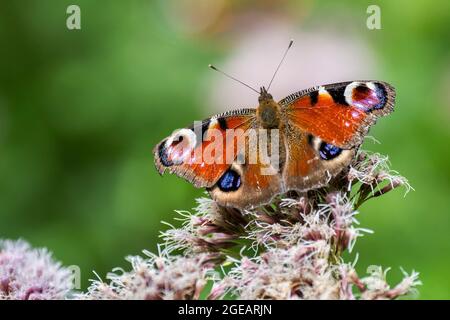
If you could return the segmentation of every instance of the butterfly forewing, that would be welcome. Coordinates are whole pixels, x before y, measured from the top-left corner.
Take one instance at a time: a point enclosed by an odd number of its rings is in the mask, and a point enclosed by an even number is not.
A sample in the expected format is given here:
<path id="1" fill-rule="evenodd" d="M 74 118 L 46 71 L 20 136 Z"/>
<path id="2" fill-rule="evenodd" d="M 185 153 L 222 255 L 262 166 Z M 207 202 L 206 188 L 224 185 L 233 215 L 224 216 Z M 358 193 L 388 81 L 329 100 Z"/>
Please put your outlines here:
<path id="1" fill-rule="evenodd" d="M 285 118 L 286 162 L 283 171 L 283 180 L 285 189 L 304 191 L 324 186 L 333 178 L 349 165 L 368 131 L 379 117 L 390 113 L 393 109 L 395 94 L 394 89 L 386 83 L 377 81 L 354 81 L 320 86 L 298 92 L 280 101 Z"/>
<path id="2" fill-rule="evenodd" d="M 342 148 L 350 148 L 361 144 L 371 125 L 373 125 L 380 116 L 386 115 L 393 111 L 395 96 L 395 91 L 388 83 L 377 81 L 352 81 L 321 86 L 298 92 L 280 101 L 287 118 L 290 124 L 327 142 Z"/>
<path id="3" fill-rule="evenodd" d="M 254 125 L 255 115 L 255 109 L 243 109 L 214 116 L 187 128 L 176 130 L 168 137 L 159 143 L 154 149 L 155 163 L 156 167 L 160 174 L 163 174 L 166 170 L 183 178 L 190 182 L 197 187 L 212 187 L 221 177 L 230 166 L 239 150 L 238 149 L 237 139 L 232 136 L 230 141 L 227 141 L 227 134 L 229 135 L 235 130 L 238 132 L 244 132 Z M 231 156 L 233 159 L 226 159 Z"/>

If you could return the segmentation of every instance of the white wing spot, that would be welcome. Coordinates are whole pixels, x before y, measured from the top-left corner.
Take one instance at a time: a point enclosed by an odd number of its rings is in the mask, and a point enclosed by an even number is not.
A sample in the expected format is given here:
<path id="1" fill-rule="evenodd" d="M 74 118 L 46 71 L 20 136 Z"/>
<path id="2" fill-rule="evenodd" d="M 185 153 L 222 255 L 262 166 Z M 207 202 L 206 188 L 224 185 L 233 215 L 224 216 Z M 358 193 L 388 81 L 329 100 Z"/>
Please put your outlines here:
<path id="1" fill-rule="evenodd" d="M 218 123 L 218 121 L 216 117 L 212 117 L 210 120 L 210 124 L 209 124 L 208 128 L 211 128 L 217 125 Z"/>
<path id="2" fill-rule="evenodd" d="M 328 93 L 326 89 L 324 88 L 326 87 L 320 86 L 319 87 L 319 91 L 318 89 L 320 95 L 321 94 L 327 94 Z"/>
<path id="3" fill-rule="evenodd" d="M 359 82 L 351 82 L 351 83 L 347 85 L 344 92 L 344 96 L 346 101 L 349 105 L 353 105 L 353 99 L 352 99 L 354 87 L 355 88 L 362 84 Z"/>
<path id="4" fill-rule="evenodd" d="M 372 82 L 368 82 L 367 81 L 366 86 L 373 91 L 377 90 L 376 89 L 376 85 Z"/>

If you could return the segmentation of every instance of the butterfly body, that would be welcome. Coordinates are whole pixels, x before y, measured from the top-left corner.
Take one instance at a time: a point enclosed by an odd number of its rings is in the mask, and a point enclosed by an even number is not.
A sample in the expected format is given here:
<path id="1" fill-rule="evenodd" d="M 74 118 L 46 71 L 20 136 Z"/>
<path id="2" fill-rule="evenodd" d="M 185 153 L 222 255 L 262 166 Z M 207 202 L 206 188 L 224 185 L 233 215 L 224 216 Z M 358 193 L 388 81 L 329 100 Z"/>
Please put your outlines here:
<path id="1" fill-rule="evenodd" d="M 263 86 L 262 86 L 260 95 L 258 99 L 259 105 L 256 111 L 256 115 L 259 123 L 262 128 L 267 129 L 272 129 L 279 128 L 280 124 L 281 112 L 281 108 L 279 104 L 274 101 L 272 95 L 269 94 Z"/>
<path id="2" fill-rule="evenodd" d="M 277 102 L 272 97 L 263 86 L 260 91 L 257 109 L 245 109 L 228 112 L 214 116 L 188 128 L 176 130 L 173 134 L 158 144 L 154 150 L 156 168 L 162 174 L 167 170 L 185 179 L 200 188 L 206 188 L 214 200 L 222 205 L 243 209 L 268 203 L 275 196 L 291 190 L 303 192 L 324 186 L 349 165 L 368 131 L 378 118 L 392 112 L 395 98 L 395 91 L 389 84 L 378 81 L 352 81 L 315 87 L 295 93 Z"/>

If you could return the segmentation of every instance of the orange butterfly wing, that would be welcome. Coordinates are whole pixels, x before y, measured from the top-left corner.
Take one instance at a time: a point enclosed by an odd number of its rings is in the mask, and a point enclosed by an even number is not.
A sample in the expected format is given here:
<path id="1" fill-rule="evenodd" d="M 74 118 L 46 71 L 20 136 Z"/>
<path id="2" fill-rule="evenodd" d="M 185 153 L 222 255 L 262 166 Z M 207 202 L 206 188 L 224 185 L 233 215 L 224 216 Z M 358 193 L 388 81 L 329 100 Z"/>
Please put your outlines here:
<path id="1" fill-rule="evenodd" d="M 289 122 L 296 127 L 340 148 L 349 148 L 361 144 L 371 125 L 373 125 L 380 116 L 386 115 L 393 111 L 393 107 L 395 100 L 395 91 L 389 84 L 377 81 L 354 81 L 321 86 L 299 92 L 284 99 L 279 102 L 284 108 Z"/>
<path id="2" fill-rule="evenodd" d="M 160 174 L 163 174 L 166 170 L 179 176 L 190 182 L 196 187 L 212 187 L 232 164 L 238 151 L 238 142 L 236 137 L 231 137 L 233 143 L 227 143 L 227 130 L 230 129 L 245 131 L 253 125 L 255 118 L 255 109 L 243 109 L 217 115 L 205 120 L 198 124 L 191 127 L 177 130 L 170 136 L 159 143 L 154 150 L 155 165 Z M 231 160 L 226 158 L 232 156 Z"/>
<path id="3" fill-rule="evenodd" d="M 271 199 L 277 195 L 284 192 L 280 168 L 268 159 L 263 159 L 260 153 L 262 148 L 266 148 L 271 151 L 271 141 L 268 145 L 251 142 L 252 140 L 249 135 L 245 135 L 245 146 L 238 154 L 237 159 L 213 187 L 207 189 L 213 199 L 220 204 L 228 207 L 243 208 L 249 208 L 270 202 Z M 257 130 L 260 128 L 253 128 L 252 134 L 259 140 L 260 135 L 271 134 L 264 131 Z M 228 188 L 228 183 L 230 176 L 238 183 Z M 283 153 L 285 149 L 280 141 L 280 152 Z M 241 159 L 244 161 L 237 161 Z"/>
<path id="4" fill-rule="evenodd" d="M 289 96 L 279 102 L 285 115 L 286 123 L 285 129 L 286 145 L 286 162 L 283 172 L 284 189 L 304 191 L 326 185 L 331 179 L 349 165 L 356 151 L 370 128 L 380 116 L 386 115 L 392 112 L 395 99 L 395 91 L 388 83 L 375 81 L 354 81 L 327 85 L 304 90 Z"/>

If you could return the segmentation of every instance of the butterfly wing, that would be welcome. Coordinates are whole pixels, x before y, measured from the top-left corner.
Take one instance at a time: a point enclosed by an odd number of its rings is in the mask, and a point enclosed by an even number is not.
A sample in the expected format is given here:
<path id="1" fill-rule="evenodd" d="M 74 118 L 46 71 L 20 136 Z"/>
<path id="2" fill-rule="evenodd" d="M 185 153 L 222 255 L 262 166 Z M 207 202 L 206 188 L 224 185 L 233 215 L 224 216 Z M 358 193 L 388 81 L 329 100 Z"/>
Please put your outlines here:
<path id="1" fill-rule="evenodd" d="M 395 99 L 395 91 L 389 84 L 377 81 L 354 81 L 327 85 L 304 90 L 289 96 L 279 102 L 286 121 L 285 131 L 286 141 L 286 163 L 283 170 L 283 178 L 286 189 L 307 190 L 325 185 L 343 169 L 349 165 L 356 151 L 370 128 L 380 116 L 386 115 L 393 111 Z"/>
<path id="2" fill-rule="evenodd" d="M 320 86 L 298 92 L 287 97 L 279 102 L 287 116 L 289 122 L 303 131 L 308 132 L 331 144 L 347 149 L 361 144 L 370 127 L 375 123 L 378 118 L 392 112 L 395 100 L 395 91 L 392 86 L 384 82 L 374 81 L 353 81 Z"/>
<path id="3" fill-rule="evenodd" d="M 253 125 L 255 118 L 255 109 L 243 109 L 217 115 L 198 123 L 194 123 L 192 127 L 176 130 L 168 137 L 159 143 L 154 149 L 155 166 L 161 175 L 168 171 L 171 173 L 183 178 L 199 188 L 204 187 L 212 187 L 231 165 L 235 158 L 232 154 L 237 154 L 237 143 L 234 139 L 232 143 L 227 142 L 227 129 L 235 129 L 230 131 L 245 131 Z M 233 159 L 226 159 L 231 156 Z"/>
<path id="4" fill-rule="evenodd" d="M 343 149 L 327 143 L 319 138 L 304 131 L 295 126 L 286 126 L 287 137 L 286 146 L 286 160 L 282 173 L 284 186 L 285 190 L 295 190 L 303 192 L 321 187 L 326 185 L 338 174 L 349 165 L 356 152 L 357 148 Z"/>

